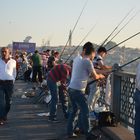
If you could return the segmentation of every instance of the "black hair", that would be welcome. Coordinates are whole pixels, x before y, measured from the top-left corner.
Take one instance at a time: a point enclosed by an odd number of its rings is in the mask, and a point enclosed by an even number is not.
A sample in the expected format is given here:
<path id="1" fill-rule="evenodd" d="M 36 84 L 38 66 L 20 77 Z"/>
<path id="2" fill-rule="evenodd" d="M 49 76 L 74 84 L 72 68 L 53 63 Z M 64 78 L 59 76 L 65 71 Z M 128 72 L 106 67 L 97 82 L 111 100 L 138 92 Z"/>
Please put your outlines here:
<path id="1" fill-rule="evenodd" d="M 2 46 L 1 51 L 5 49 L 9 50 L 10 54 L 12 53 L 11 49 L 8 47 L 3 47 Z"/>
<path id="2" fill-rule="evenodd" d="M 51 50 L 51 55 L 53 56 L 55 52 L 55 50 Z"/>
<path id="3" fill-rule="evenodd" d="M 83 48 L 85 51 L 85 55 L 89 55 L 93 52 L 95 52 L 95 49 L 92 43 L 90 42 L 89 42 L 85 43 L 85 45 L 83 47 Z"/>
<path id="4" fill-rule="evenodd" d="M 94 45 L 90 42 L 86 42 L 83 47 L 83 51 L 87 49 L 86 48 L 90 47 L 88 46 L 92 46 Z"/>
<path id="5" fill-rule="evenodd" d="M 47 48 L 46 52 L 50 52 L 49 48 L 48 50 Z"/>
<path id="6" fill-rule="evenodd" d="M 59 52 L 54 52 L 54 55 L 59 55 Z"/>
<path id="7" fill-rule="evenodd" d="M 97 53 L 101 53 L 102 52 L 107 53 L 107 51 L 105 47 L 100 47 L 97 51 Z"/>
<path id="8" fill-rule="evenodd" d="M 38 53 L 38 50 L 35 50 L 35 53 Z"/>

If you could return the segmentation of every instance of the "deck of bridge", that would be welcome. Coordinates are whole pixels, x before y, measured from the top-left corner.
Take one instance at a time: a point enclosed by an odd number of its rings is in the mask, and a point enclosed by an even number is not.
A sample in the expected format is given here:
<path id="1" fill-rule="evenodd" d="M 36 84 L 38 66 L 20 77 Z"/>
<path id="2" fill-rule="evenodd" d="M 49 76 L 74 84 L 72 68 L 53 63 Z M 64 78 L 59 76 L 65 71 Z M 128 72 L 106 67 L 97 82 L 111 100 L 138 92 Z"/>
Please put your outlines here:
<path id="1" fill-rule="evenodd" d="M 66 140 L 66 126 L 67 122 L 63 117 L 61 109 L 59 108 L 58 118 L 60 121 L 60 123 L 53 124 L 49 122 L 47 117 L 41 117 L 37 116 L 38 113 L 47 112 L 48 112 L 48 107 L 47 109 L 46 105 L 33 104 L 30 99 L 23 99 L 22 100 L 21 95 L 24 94 L 24 90 L 28 88 L 29 86 L 28 84 L 21 81 L 17 81 L 15 87 L 16 89 L 13 98 L 13 102 L 10 113 L 9 113 L 8 117 L 8 121 L 5 125 L 1 126 L 0 127 L 0 140 Z M 103 135 L 102 136 L 102 140 L 108 140 L 110 139 Z M 82 140 L 86 139 L 82 136 L 76 139 L 77 140 Z M 100 133 L 99 130 L 95 133 Z"/>

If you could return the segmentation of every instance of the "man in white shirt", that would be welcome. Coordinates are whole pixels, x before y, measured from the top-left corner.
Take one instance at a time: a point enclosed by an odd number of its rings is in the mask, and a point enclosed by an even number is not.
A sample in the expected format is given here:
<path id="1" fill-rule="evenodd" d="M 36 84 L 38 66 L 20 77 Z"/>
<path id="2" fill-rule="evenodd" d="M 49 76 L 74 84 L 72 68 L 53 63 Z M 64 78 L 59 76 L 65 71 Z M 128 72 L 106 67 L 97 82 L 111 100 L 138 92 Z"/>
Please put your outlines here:
<path id="1" fill-rule="evenodd" d="M 107 53 L 107 51 L 105 47 L 101 47 L 97 50 L 97 54 L 94 59 L 93 63 L 94 67 L 96 70 L 96 71 L 100 72 L 99 71 L 107 76 L 107 72 L 109 74 L 108 72 L 112 70 L 112 66 L 105 65 L 104 62 L 104 58 L 106 57 Z M 92 112 L 94 110 L 95 106 L 95 105 L 100 97 L 100 87 L 98 85 L 99 83 L 97 82 L 92 83 L 89 87 L 90 90 L 89 95 L 88 102 L 90 111 Z"/>
<path id="2" fill-rule="evenodd" d="M 105 65 L 104 62 L 104 58 L 106 57 L 107 53 L 107 51 L 105 47 L 100 47 L 97 51 L 97 55 L 95 57 L 93 62 L 94 66 L 96 69 L 105 70 L 112 70 L 112 66 Z"/>
<path id="3" fill-rule="evenodd" d="M 136 93 L 134 94 L 135 106 L 135 113 L 136 111 L 135 118 L 135 128 L 134 126 L 135 135 L 136 139 L 134 140 L 140 140 L 140 64 L 139 64 L 137 69 L 136 78 Z"/>
<path id="4" fill-rule="evenodd" d="M 7 115 L 10 109 L 11 103 L 12 94 L 13 94 L 14 83 L 16 76 L 16 61 L 10 58 L 10 53 L 11 55 L 10 49 L 7 47 L 3 47 L 1 50 L 1 54 L 2 58 L 0 58 L 0 125 L 3 125 L 4 123 L 7 119 Z"/>

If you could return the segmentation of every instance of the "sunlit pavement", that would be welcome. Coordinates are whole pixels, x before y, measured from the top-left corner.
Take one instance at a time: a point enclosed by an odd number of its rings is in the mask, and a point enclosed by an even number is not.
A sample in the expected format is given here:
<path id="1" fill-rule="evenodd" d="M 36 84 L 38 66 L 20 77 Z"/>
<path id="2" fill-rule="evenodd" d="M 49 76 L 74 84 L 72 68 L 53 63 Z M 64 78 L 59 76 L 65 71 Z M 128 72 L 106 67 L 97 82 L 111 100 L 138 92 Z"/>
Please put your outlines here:
<path id="1" fill-rule="evenodd" d="M 66 121 L 63 116 L 62 113 L 61 109 L 59 109 L 58 118 L 60 121 L 60 123 L 56 123 L 58 124 L 48 122 L 48 118 L 46 117 L 41 117 L 36 115 L 39 113 L 48 112 L 48 107 L 45 105 L 41 105 L 33 104 L 31 99 L 22 99 L 21 97 L 27 89 L 31 87 L 29 84 L 30 83 L 25 83 L 21 81 L 17 81 L 15 87 L 15 93 L 13 98 L 13 102 L 10 113 L 9 113 L 8 117 L 8 121 L 4 126 L 0 126 L 0 140 L 63 140 L 67 139 L 66 136 Z M 86 139 L 82 136 L 77 138 L 75 139 L 77 140 L 82 140 Z M 109 140 L 104 136 L 101 136 L 104 137 L 101 139 L 105 140 Z"/>

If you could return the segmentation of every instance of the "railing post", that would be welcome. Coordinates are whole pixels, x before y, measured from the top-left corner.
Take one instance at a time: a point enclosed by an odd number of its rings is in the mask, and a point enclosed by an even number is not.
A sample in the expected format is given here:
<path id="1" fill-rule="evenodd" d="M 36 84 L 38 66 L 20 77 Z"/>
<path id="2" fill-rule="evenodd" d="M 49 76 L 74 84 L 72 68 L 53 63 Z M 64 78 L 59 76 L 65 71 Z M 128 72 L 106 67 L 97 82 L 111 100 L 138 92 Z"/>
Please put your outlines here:
<path id="1" fill-rule="evenodd" d="M 116 71 L 115 73 L 114 71 L 112 78 L 112 110 L 115 115 L 119 121 L 120 118 L 120 104 L 121 90 L 121 76 L 118 76 Z"/>

